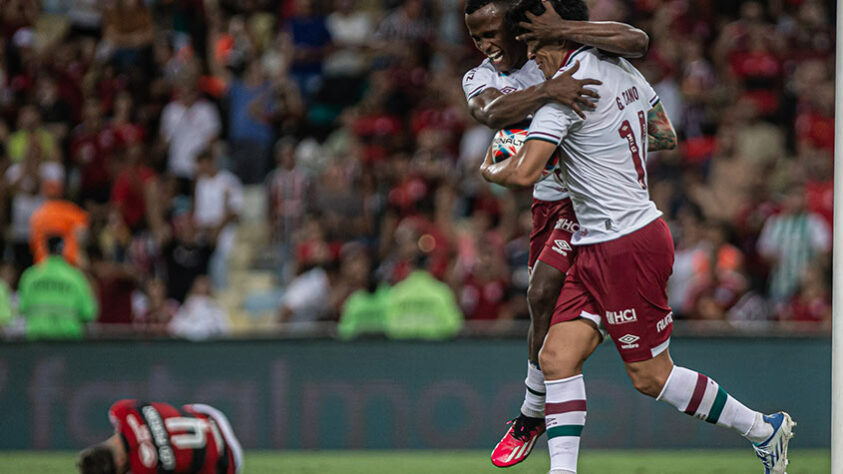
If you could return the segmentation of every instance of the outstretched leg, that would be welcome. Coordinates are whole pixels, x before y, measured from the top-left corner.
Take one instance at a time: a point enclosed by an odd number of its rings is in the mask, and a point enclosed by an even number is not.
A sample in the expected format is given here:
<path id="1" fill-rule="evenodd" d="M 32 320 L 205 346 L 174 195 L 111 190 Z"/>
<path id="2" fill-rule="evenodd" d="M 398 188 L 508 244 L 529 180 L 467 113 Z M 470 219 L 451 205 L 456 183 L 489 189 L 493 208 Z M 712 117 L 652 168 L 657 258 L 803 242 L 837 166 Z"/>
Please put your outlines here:
<path id="1" fill-rule="evenodd" d="M 787 444 L 792 434 L 792 428 L 795 424 L 785 412 L 767 416 L 746 406 L 726 392 L 716 381 L 705 375 L 686 368 L 674 365 L 667 350 L 654 358 L 640 362 L 626 363 L 626 370 L 635 388 L 642 393 L 672 405 L 682 412 L 707 422 L 733 429 L 752 442 L 758 455 L 770 473 L 783 473 L 786 465 Z"/>

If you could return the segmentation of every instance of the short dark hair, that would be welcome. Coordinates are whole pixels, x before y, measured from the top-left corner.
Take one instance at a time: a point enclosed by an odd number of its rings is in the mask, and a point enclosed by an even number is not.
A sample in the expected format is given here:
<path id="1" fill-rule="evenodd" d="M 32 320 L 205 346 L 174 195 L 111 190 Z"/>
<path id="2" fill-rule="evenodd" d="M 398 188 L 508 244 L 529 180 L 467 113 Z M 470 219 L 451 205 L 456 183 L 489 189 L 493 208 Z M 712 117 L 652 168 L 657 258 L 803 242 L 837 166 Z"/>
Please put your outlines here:
<path id="1" fill-rule="evenodd" d="M 509 0 L 465 0 L 465 14 L 468 15 L 473 14 L 473 13 L 489 4 L 508 4 L 512 2 Z"/>
<path id="2" fill-rule="evenodd" d="M 46 238 L 47 249 L 49 254 L 54 255 L 61 255 L 64 250 L 64 241 L 63 237 L 55 235 L 51 235 Z"/>
<path id="3" fill-rule="evenodd" d="M 77 466 L 81 474 L 117 474 L 117 470 L 113 454 L 110 448 L 104 444 L 98 444 L 82 451 L 79 456 Z"/>
<path id="4" fill-rule="evenodd" d="M 527 21 L 526 12 L 532 13 L 536 15 L 544 14 L 545 10 L 542 0 L 516 0 L 511 6 L 507 13 L 507 23 L 511 29 L 518 34 L 522 32 L 518 25 L 521 22 Z M 588 21 L 589 17 L 589 13 L 588 8 L 584 0 L 548 0 L 554 9 L 561 18 L 565 20 L 576 21 Z"/>

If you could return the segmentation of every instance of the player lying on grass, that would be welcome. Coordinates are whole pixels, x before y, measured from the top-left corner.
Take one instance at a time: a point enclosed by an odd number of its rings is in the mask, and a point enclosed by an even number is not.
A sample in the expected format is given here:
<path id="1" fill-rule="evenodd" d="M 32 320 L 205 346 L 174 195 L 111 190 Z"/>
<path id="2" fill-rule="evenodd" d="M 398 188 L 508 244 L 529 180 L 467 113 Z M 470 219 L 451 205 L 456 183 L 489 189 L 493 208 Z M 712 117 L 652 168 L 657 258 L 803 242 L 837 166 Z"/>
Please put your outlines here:
<path id="1" fill-rule="evenodd" d="M 734 429 L 751 441 L 767 473 L 783 473 L 787 463 L 787 447 L 794 421 L 784 411 L 768 416 L 745 407 L 708 376 L 673 364 L 668 350 L 674 317 L 667 303 L 666 285 L 672 270 L 674 251 L 671 234 L 647 190 L 645 139 L 676 143 L 675 134 L 655 92 L 639 72 L 624 59 L 608 56 L 593 48 L 569 40 L 560 44 L 543 44 L 533 41 L 527 43 L 528 51 L 547 79 L 564 75 L 578 60 L 580 67 L 573 77 L 598 77 L 603 83 L 594 87 L 601 98 L 585 118 L 558 104 L 546 104 L 534 114 L 525 143 L 514 158 L 495 164 L 489 153 L 480 170 L 487 180 L 507 186 L 533 186 L 551 156 L 560 152 L 559 165 L 569 189 L 579 226 L 571 242 L 578 248 L 577 257 L 569 270 L 539 358 L 546 380 L 546 422 L 552 474 L 576 473 L 580 435 L 586 419 L 586 400 L 582 366 L 608 332 L 612 338 L 635 388 L 642 393 L 663 401 L 696 418 Z M 508 21 L 513 28 L 527 20 L 526 12 L 540 15 L 547 7 L 539 0 L 517 0 L 508 13 Z M 553 9 L 564 19 L 587 20 L 589 11 L 583 0 L 550 0 Z"/>
<path id="2" fill-rule="evenodd" d="M 543 104 L 555 102 L 568 106 L 581 115 L 591 106 L 588 99 L 598 97 L 584 86 L 600 83 L 594 79 L 575 80 L 572 71 L 548 82 L 533 61 L 528 60 L 525 44 L 516 40 L 515 36 L 505 23 L 505 11 L 511 2 L 503 0 L 467 0 L 465 7 L 465 22 L 475 45 L 488 58 L 477 67 L 467 72 L 462 80 L 471 115 L 479 122 L 496 129 L 523 122 Z M 507 467 L 522 461 L 529 455 L 537 439 L 544 431 L 544 378 L 538 366 L 538 353 L 548 328 L 554 305 L 561 289 L 565 274 L 575 254 L 569 244 L 571 235 L 577 224 L 565 185 L 555 176 L 535 184 L 529 254 L 530 280 L 527 298 L 531 321 L 528 337 L 528 368 L 525 397 L 521 412 L 491 454 L 492 462 L 499 467 Z M 551 42 L 572 39 L 627 57 L 638 57 L 646 53 L 649 40 L 645 33 L 628 25 L 608 22 L 595 23 L 563 20 L 556 15 L 549 14 L 535 19 L 535 30 L 527 34 L 540 41 Z"/>
<path id="3" fill-rule="evenodd" d="M 185 405 L 180 410 L 165 403 L 131 400 L 120 400 L 112 405 L 109 411 L 109 418 L 116 432 L 104 442 L 85 449 L 80 454 L 77 466 L 81 474 L 155 474 L 159 473 L 236 474 L 241 472 L 243 461 L 242 449 L 225 415 L 211 406 L 199 404 Z"/>

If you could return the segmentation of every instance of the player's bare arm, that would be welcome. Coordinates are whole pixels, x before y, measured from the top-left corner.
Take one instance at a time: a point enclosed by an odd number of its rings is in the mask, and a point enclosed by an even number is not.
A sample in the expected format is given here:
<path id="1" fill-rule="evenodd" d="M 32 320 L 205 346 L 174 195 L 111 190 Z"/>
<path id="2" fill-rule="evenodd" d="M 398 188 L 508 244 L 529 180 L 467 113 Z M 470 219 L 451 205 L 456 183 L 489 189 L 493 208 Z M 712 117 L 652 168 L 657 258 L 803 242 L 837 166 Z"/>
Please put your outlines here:
<path id="1" fill-rule="evenodd" d="M 552 102 L 558 102 L 571 108 L 584 119 L 584 111 L 593 110 L 594 106 L 591 99 L 599 99 L 599 95 L 595 91 L 585 88 L 590 85 L 602 85 L 601 81 L 590 79 L 574 79 L 573 75 L 579 67 L 578 62 L 574 67 L 559 77 L 520 91 L 504 94 L 499 90 L 491 88 L 485 90 L 468 101 L 469 111 L 477 121 L 493 129 L 499 129 L 526 120 L 528 116 L 547 103 Z"/>
<path id="2" fill-rule="evenodd" d="M 656 106 L 649 110 L 647 119 L 648 129 L 648 151 L 672 150 L 677 146 L 677 136 L 674 128 L 664 109 L 663 105 L 660 101 Z"/>
<path id="3" fill-rule="evenodd" d="M 561 43 L 566 40 L 597 48 L 606 52 L 628 58 L 637 58 L 642 57 L 647 53 L 649 44 L 649 36 L 642 30 L 623 23 L 610 22 L 571 21 L 562 19 L 555 10 L 545 1 L 545 12 L 541 15 L 535 15 L 529 12 L 525 14 L 530 22 L 522 22 L 518 25 L 527 31 L 516 38 L 522 41 L 536 41 L 542 44 L 548 44 Z"/>
<path id="4" fill-rule="evenodd" d="M 527 140 L 521 148 L 516 156 L 510 159 L 496 163 L 493 162 L 491 146 L 481 166 L 481 173 L 486 181 L 512 188 L 529 187 L 533 186 L 541 176 L 542 170 L 557 148 L 555 144 L 541 140 Z"/>

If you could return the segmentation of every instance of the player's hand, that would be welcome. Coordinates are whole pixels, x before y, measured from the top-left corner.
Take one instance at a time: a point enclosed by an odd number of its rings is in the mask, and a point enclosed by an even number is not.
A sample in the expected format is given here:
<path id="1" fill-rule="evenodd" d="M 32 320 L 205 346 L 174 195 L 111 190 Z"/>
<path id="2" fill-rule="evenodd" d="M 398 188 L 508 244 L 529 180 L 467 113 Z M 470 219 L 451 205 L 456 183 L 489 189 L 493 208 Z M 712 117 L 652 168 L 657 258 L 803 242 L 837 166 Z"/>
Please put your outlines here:
<path id="1" fill-rule="evenodd" d="M 601 97 L 594 91 L 586 88 L 586 86 L 593 85 L 602 85 L 601 81 L 593 79 L 577 79 L 573 78 L 573 74 L 579 69 L 580 64 L 578 60 L 574 65 L 560 76 L 544 83 L 546 92 L 553 102 L 557 102 L 569 107 L 582 118 L 586 119 L 584 111 L 593 111 L 596 107 L 595 102 Z"/>
<path id="2" fill-rule="evenodd" d="M 526 12 L 526 17 L 528 21 L 520 22 L 519 27 L 527 31 L 515 37 L 517 40 L 527 42 L 534 42 L 538 45 L 555 44 L 564 40 L 564 33 L 566 21 L 561 18 L 548 0 L 543 0 L 542 3 L 545 8 L 545 12 L 540 15 L 536 15 L 530 12 Z"/>

